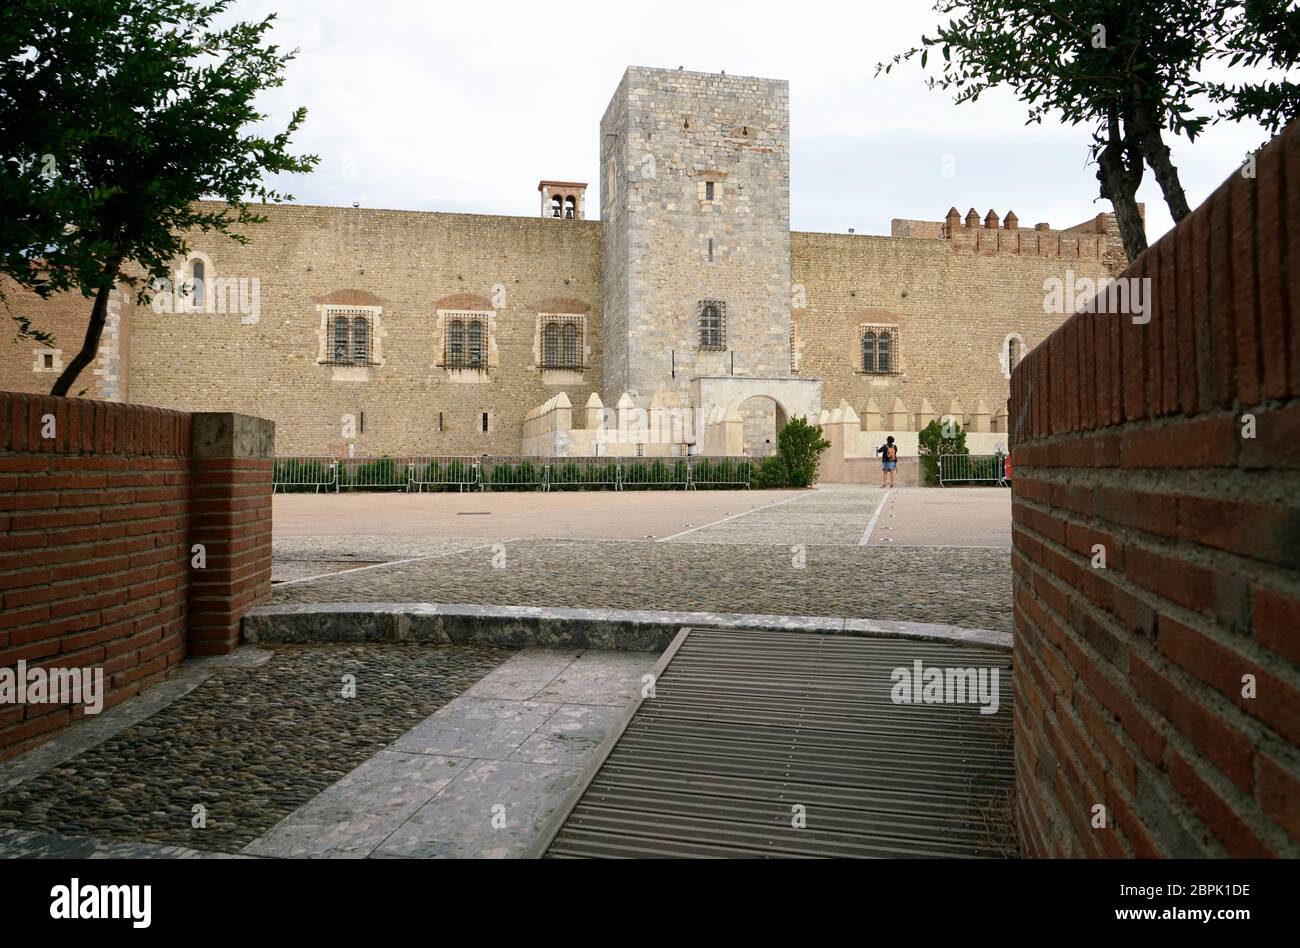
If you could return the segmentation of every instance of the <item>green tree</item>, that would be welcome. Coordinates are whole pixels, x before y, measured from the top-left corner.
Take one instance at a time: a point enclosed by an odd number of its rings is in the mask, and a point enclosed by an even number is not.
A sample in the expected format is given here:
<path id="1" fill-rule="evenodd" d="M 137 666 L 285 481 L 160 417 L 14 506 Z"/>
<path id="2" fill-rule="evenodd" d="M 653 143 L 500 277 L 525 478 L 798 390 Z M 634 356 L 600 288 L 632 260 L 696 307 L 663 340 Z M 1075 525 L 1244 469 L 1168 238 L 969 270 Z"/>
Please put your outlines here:
<path id="1" fill-rule="evenodd" d="M 1300 85 L 1286 77 L 1286 73 L 1300 65 L 1300 7 L 1290 0 L 1245 0 L 1229 34 L 1226 50 L 1230 66 L 1270 67 L 1281 72 L 1257 77 L 1249 81 L 1217 83 L 1211 87 L 1211 97 L 1225 107 L 1220 117 L 1230 120 L 1252 119 L 1259 122 L 1270 134 L 1275 134 L 1286 124 L 1300 115 Z"/>
<path id="2" fill-rule="evenodd" d="M 1176 224 L 1191 212 L 1164 133 L 1194 138 L 1210 123 L 1221 118 L 1253 117 L 1277 123 L 1294 114 L 1294 85 L 1252 82 L 1236 88 L 1205 79 L 1207 64 L 1263 63 L 1287 68 L 1295 64 L 1297 50 L 1295 14 L 1283 0 L 1043 0 L 938 0 L 933 11 L 947 19 L 917 45 L 877 66 L 878 74 L 916 57 L 924 69 L 934 49 L 943 59 L 929 86 L 954 91 L 957 103 L 975 101 L 988 89 L 1004 85 L 1029 106 L 1028 122 L 1040 123 L 1049 115 L 1094 129 L 1090 156 L 1097 162 L 1101 197 L 1112 202 L 1128 257 L 1134 258 L 1148 246 L 1135 197 L 1146 167 L 1151 169 Z M 1216 99 L 1230 106 L 1217 115 L 1205 107 Z"/>
<path id="3" fill-rule="evenodd" d="M 267 174 L 308 172 L 317 158 L 290 154 L 290 138 L 305 119 L 305 109 L 295 111 L 284 130 L 270 135 L 254 128 L 267 118 L 253 104 L 258 92 L 282 85 L 285 68 L 295 55 L 268 43 L 273 16 L 257 22 L 222 22 L 231 0 L 7 0 L 0 13 L 0 271 L 43 297 L 73 289 L 94 300 L 83 344 L 50 392 L 62 396 L 95 356 L 115 286 L 120 281 L 135 289 L 138 303 L 148 304 L 153 284 L 166 280 L 171 262 L 188 254 L 187 231 L 221 232 L 242 243 L 248 238 L 232 228 L 265 221 L 248 203 L 292 199 L 264 185 Z"/>
<path id="4" fill-rule="evenodd" d="M 790 487 L 811 487 L 817 480 L 821 455 L 830 447 L 830 442 L 824 439 L 820 428 L 809 424 L 804 417 L 795 417 L 788 421 L 778 434 L 778 454 Z"/>
<path id="5" fill-rule="evenodd" d="M 919 434 L 919 453 L 927 484 L 938 484 L 938 475 L 939 457 L 948 454 L 970 454 L 966 442 L 966 433 L 955 421 L 943 426 L 937 421 L 931 421 Z"/>

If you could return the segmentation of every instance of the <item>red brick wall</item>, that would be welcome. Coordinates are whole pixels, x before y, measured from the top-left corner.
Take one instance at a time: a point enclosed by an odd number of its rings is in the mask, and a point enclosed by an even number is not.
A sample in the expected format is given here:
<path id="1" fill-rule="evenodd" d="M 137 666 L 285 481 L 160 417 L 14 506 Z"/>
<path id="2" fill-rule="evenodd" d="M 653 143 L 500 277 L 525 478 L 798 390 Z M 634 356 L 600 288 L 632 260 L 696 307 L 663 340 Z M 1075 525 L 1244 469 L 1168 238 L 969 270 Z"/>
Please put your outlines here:
<path id="1" fill-rule="evenodd" d="M 0 666 L 102 667 L 106 709 L 159 679 L 188 653 L 228 652 L 238 641 L 238 615 L 269 592 L 271 461 L 210 457 L 229 446 L 227 440 L 195 437 L 223 419 L 260 420 L 228 415 L 196 415 L 141 406 L 0 392 Z M 85 708 L 42 704 L 0 704 L 0 760 L 27 750 L 82 713 Z M 265 511 L 264 524 L 231 542 L 238 524 L 254 510 Z M 190 569 L 193 543 L 207 544 L 207 569 Z M 43 438 L 44 416 L 54 416 L 54 438 Z M 225 617 L 220 624 L 207 621 L 215 611 Z"/>
<path id="2" fill-rule="evenodd" d="M 1120 315 L 1076 315 L 1026 357 L 1013 376 L 1014 521 L 1017 819 L 1024 853 L 1033 856 L 1255 856 L 1300 855 L 1300 336 L 1300 128 L 1293 127 L 1259 153 L 1256 179 L 1235 174 L 1197 211 L 1130 266 L 1125 275 L 1151 278 L 1154 304 L 1146 326 Z M 1255 697 L 1243 696 L 1243 676 L 1255 676 Z M 1105 806 L 1106 828 L 1093 827 L 1096 805 Z M 1094 547 L 1105 548 L 1105 568 L 1094 568 Z M 1254 417 L 1254 438 L 1244 436 L 1246 415 Z"/>

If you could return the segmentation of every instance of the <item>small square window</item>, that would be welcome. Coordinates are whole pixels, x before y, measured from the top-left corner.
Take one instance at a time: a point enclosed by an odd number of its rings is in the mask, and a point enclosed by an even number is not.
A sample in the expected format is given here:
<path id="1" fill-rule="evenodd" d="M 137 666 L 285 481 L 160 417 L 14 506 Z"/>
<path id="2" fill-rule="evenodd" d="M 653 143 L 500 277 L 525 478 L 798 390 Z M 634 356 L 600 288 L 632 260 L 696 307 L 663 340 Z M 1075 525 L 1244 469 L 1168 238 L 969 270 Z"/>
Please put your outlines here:
<path id="1" fill-rule="evenodd" d="M 47 369 L 53 369 L 54 365 L 54 357 L 52 353 L 43 353 L 43 366 Z"/>

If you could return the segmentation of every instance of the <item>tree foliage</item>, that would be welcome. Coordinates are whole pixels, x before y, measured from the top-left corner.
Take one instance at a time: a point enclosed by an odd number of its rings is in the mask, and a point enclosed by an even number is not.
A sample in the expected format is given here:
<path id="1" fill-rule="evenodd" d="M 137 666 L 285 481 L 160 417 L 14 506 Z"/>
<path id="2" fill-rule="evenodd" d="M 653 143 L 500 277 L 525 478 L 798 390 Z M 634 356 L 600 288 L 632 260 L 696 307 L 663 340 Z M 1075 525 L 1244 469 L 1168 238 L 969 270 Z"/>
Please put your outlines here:
<path id="1" fill-rule="evenodd" d="M 1284 0 L 938 0 L 933 8 L 945 20 L 914 47 L 877 66 L 878 74 L 914 58 L 928 69 L 933 51 L 941 58 L 929 86 L 954 92 L 957 103 L 974 101 L 991 88 L 1007 87 L 1028 106 L 1028 123 L 1041 123 L 1046 116 L 1093 128 L 1091 156 L 1097 163 L 1101 197 L 1112 201 L 1127 253 L 1133 259 L 1147 246 L 1135 195 L 1147 168 L 1152 171 L 1175 223 L 1191 212 L 1165 137 L 1167 132 L 1194 140 L 1209 124 L 1220 119 L 1256 118 L 1272 129 L 1295 115 L 1295 86 L 1288 82 L 1246 82 L 1233 86 L 1206 79 L 1208 64 L 1294 66 L 1298 48 L 1296 14 Z M 1215 101 L 1225 108 L 1213 112 Z"/>
<path id="2" fill-rule="evenodd" d="M 920 459 L 927 484 L 938 484 L 938 460 L 940 456 L 950 454 L 970 454 L 966 443 L 967 433 L 955 421 L 945 425 L 933 420 L 918 435 Z"/>
<path id="3" fill-rule="evenodd" d="M 778 434 L 778 458 L 788 486 L 803 488 L 812 486 L 817 480 L 821 455 L 830 447 L 830 442 L 823 438 L 820 427 L 809 424 L 804 417 L 796 417 L 789 420 Z"/>
<path id="4" fill-rule="evenodd" d="M 231 0 L 8 0 L 0 13 L 0 271 L 43 297 L 72 289 L 94 299 L 84 345 L 55 384 L 52 394 L 61 395 L 94 357 L 114 287 L 120 280 L 135 288 L 138 302 L 148 303 L 152 282 L 166 280 L 170 264 L 189 253 L 186 231 L 220 232 L 245 243 L 236 227 L 266 220 L 249 203 L 290 199 L 264 184 L 268 175 L 309 171 L 317 158 L 290 154 L 290 139 L 306 117 L 299 108 L 282 131 L 268 132 L 254 100 L 261 91 L 283 85 L 285 68 L 295 55 L 268 42 L 273 16 L 257 22 L 235 22 L 225 15 Z"/>

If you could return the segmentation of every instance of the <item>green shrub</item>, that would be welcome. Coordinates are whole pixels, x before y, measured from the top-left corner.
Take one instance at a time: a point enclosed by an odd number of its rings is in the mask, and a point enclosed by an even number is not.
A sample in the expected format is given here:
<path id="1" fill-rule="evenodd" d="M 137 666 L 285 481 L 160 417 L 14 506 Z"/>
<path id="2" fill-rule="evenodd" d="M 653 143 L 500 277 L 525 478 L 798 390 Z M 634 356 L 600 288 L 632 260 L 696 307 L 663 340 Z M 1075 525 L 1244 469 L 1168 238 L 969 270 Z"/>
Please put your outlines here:
<path id="1" fill-rule="evenodd" d="M 958 423 L 953 422 L 947 430 L 937 421 L 931 421 L 919 434 L 919 454 L 927 485 L 938 485 L 938 457 L 947 454 L 969 454 L 966 442 L 966 434 Z"/>
<path id="2" fill-rule="evenodd" d="M 821 455 L 830 447 L 830 442 L 823 438 L 820 428 L 809 424 L 804 417 L 796 417 L 789 420 L 778 434 L 778 453 L 786 480 L 785 486 L 804 488 L 812 486 L 817 480 Z"/>
<path id="3" fill-rule="evenodd" d="M 340 487 L 346 488 L 350 487 L 365 490 L 406 487 L 407 483 L 405 467 L 392 458 L 382 457 L 355 465 L 341 464 L 339 476 Z"/>
<path id="4" fill-rule="evenodd" d="M 750 485 L 754 489 L 768 489 L 785 487 L 789 485 L 789 474 L 785 467 L 784 460 L 778 455 L 774 455 L 763 460 L 754 471 Z"/>

